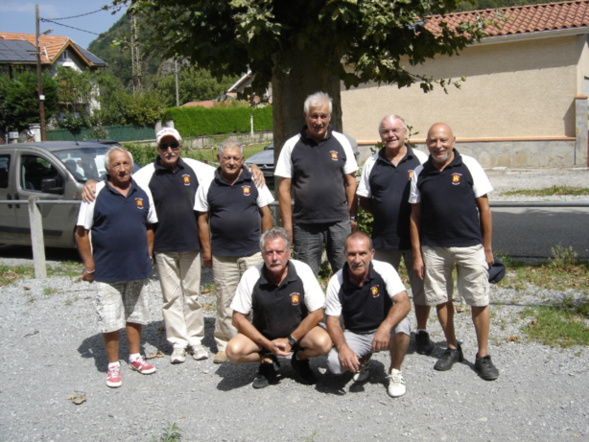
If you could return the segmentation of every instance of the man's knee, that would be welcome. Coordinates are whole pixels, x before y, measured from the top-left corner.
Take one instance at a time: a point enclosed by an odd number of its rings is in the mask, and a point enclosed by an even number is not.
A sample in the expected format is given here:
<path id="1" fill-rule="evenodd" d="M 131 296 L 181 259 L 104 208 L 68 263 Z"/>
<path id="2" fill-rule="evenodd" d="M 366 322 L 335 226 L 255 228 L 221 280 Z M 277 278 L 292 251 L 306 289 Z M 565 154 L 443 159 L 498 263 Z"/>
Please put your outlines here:
<path id="1" fill-rule="evenodd" d="M 242 357 L 246 355 L 248 351 L 246 343 L 243 339 L 242 340 L 239 334 L 230 340 L 227 344 L 225 351 L 227 356 L 230 361 L 234 362 L 238 362 Z"/>
<path id="2" fill-rule="evenodd" d="M 338 351 L 334 348 L 329 352 L 326 363 L 328 370 L 333 374 L 337 375 L 342 374 L 344 370 L 340 362 L 339 357 Z"/>

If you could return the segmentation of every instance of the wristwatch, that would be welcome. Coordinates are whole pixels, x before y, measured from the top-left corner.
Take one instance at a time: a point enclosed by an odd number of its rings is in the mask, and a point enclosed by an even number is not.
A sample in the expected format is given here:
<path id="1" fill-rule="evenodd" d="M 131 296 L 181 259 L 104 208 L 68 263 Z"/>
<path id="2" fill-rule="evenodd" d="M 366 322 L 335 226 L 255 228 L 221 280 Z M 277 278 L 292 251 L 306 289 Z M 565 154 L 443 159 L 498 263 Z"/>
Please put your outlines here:
<path id="1" fill-rule="evenodd" d="M 288 340 L 289 343 L 292 349 L 294 347 L 297 345 L 298 341 L 295 339 L 290 335 L 289 335 Z"/>

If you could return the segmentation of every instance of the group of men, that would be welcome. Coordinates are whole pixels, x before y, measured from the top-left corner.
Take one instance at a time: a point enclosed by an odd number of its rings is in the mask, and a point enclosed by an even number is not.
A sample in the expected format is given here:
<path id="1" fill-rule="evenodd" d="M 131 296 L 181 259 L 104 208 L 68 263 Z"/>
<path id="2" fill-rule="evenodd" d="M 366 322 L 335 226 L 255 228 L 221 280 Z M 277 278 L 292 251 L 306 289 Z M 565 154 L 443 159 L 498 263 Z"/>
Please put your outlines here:
<path id="1" fill-rule="evenodd" d="M 402 256 L 407 267 L 417 320 L 416 352 L 429 355 L 435 349 L 426 328 L 431 306 L 435 306 L 448 346 L 433 368 L 445 371 L 464 358 L 453 328 L 452 267 L 457 265 L 459 291 L 471 307 L 479 347 L 474 366 L 482 378 L 493 381 L 499 375 L 488 354 L 489 312 L 487 268 L 493 261 L 491 242 L 491 216 L 486 195 L 493 189 L 478 162 L 455 151 L 452 130 L 441 122 L 431 127 L 426 141 L 430 157 L 407 145 L 408 128 L 402 118 L 391 114 L 378 125 L 383 147 L 365 163 L 358 187 L 355 175 L 359 168 L 347 137 L 331 128 L 332 104 L 330 96 L 319 91 L 304 100 L 305 127 L 283 145 L 274 174 L 279 177 L 278 196 L 284 228 L 273 227 L 269 204 L 274 200 L 257 169 L 251 172 L 244 165 L 243 149 L 235 140 L 225 140 L 218 149 L 219 168 L 180 157 L 181 137 L 175 129 L 165 128 L 157 134 L 158 158 L 130 178 L 131 155 L 122 148 L 112 148 L 108 154 L 106 183 L 87 183 L 76 234 L 85 268 L 82 279 L 99 282 L 97 310 L 109 360 L 107 386 L 121 386 L 121 371 L 118 359 L 118 330 L 125 324 L 129 341 L 130 368 L 146 375 L 156 370 L 138 355 L 141 325 L 147 322 L 146 285 L 152 250 L 163 294 L 163 313 L 168 341 L 172 346 L 171 363 L 183 363 L 189 350 L 197 361 L 209 357 L 202 344 L 204 325 L 202 308 L 198 302 L 201 264 L 213 269 L 217 302 L 215 362 L 259 362 L 259 369 L 252 385 L 257 389 L 278 382 L 278 357 L 290 357 L 292 367 L 304 384 L 316 382 L 308 358 L 327 354 L 327 368 L 334 374 L 350 371 L 356 383 L 369 379 L 368 363 L 374 351 L 390 350 L 388 393 L 395 398 L 406 393 L 401 366 L 410 344 L 409 297 L 397 272 Z M 357 195 L 361 206 L 374 215 L 372 238 L 356 229 Z M 141 257 L 130 270 L 126 259 L 118 259 L 115 274 L 103 277 L 107 261 L 125 248 Z M 324 246 L 333 272 L 325 296 L 317 280 Z M 292 243 L 295 259 L 289 258 Z M 88 234 L 92 230 L 92 251 Z M 142 272 L 134 268 L 143 262 Z"/>

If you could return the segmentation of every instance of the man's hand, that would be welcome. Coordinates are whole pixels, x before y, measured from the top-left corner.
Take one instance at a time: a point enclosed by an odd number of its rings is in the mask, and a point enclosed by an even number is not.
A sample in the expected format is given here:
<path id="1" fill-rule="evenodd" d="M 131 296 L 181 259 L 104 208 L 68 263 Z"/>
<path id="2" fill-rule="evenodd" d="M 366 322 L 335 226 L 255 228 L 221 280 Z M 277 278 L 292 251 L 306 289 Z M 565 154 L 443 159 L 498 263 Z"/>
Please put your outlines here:
<path id="1" fill-rule="evenodd" d="M 360 367 L 360 361 L 356 354 L 351 350 L 349 346 L 345 345 L 340 349 L 338 349 L 338 356 L 341 364 L 345 369 L 354 373 L 358 371 Z"/>
<path id="2" fill-rule="evenodd" d="M 389 345 L 390 339 L 390 330 L 387 330 L 381 327 L 379 327 L 375 333 L 372 344 L 371 349 L 373 353 L 387 349 Z"/>
<path id="3" fill-rule="evenodd" d="M 81 275 L 81 279 L 84 281 L 91 283 L 94 282 L 95 278 L 95 273 L 93 270 L 91 273 L 87 272 L 84 268 L 84 270 Z"/>
<path id="4" fill-rule="evenodd" d="M 257 187 L 261 187 L 266 184 L 264 175 L 260 168 L 256 165 L 254 164 L 250 164 L 252 165 L 248 165 L 254 181 L 254 183 Z"/>
<path id="5" fill-rule="evenodd" d="M 87 203 L 91 203 L 95 200 L 96 182 L 97 181 L 92 180 L 88 180 L 84 185 L 82 192 L 82 200 Z"/>
<path id="6" fill-rule="evenodd" d="M 207 268 L 211 268 L 213 267 L 212 260 L 211 258 L 203 258 L 203 267 Z"/>
<path id="7" fill-rule="evenodd" d="M 287 338 L 278 338 L 270 341 L 270 347 L 268 348 L 275 356 L 285 357 L 289 356 L 290 352 L 290 345 Z"/>
<path id="8" fill-rule="evenodd" d="M 352 220 L 350 221 L 351 229 L 351 233 L 358 231 L 358 222 L 356 220 Z"/>

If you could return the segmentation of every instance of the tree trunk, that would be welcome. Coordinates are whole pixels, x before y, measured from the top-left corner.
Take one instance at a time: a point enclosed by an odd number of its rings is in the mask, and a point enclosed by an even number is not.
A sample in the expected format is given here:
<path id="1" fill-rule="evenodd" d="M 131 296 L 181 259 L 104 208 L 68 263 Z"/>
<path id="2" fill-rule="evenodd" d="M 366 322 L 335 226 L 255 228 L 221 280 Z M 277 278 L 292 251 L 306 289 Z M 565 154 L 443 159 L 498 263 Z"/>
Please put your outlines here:
<path id="1" fill-rule="evenodd" d="M 328 93 L 333 101 L 333 115 L 330 123 L 336 130 L 341 131 L 342 127 L 342 116 L 340 98 L 340 79 L 330 71 L 326 72 L 325 66 L 336 66 L 339 61 L 328 49 L 322 51 L 318 47 L 313 51 L 292 48 L 286 53 L 282 53 L 276 63 L 272 80 L 273 118 L 273 130 L 275 163 L 285 141 L 300 131 L 304 124 L 303 111 L 304 101 L 308 95 L 320 91 Z"/>

